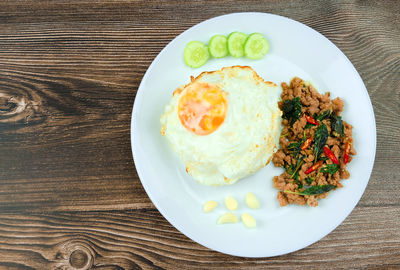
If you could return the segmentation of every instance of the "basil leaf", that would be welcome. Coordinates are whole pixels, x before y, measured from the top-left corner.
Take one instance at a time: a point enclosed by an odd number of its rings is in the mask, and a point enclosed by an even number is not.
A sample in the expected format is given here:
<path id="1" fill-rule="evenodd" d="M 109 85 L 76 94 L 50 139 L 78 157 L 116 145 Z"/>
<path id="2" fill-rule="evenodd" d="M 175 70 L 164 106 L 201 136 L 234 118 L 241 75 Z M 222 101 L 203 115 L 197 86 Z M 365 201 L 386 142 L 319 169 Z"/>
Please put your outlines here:
<path id="1" fill-rule="evenodd" d="M 288 145 L 288 150 L 294 152 L 298 151 L 300 149 L 301 151 L 301 147 L 302 143 L 300 140 L 299 142 L 291 143 Z"/>
<path id="2" fill-rule="evenodd" d="M 336 132 L 342 137 L 343 137 L 344 133 L 344 127 L 343 123 L 342 118 L 343 117 L 339 116 L 334 115 L 333 117 L 332 115 L 332 129 Z"/>
<path id="3" fill-rule="evenodd" d="M 310 127 L 315 126 L 313 124 L 309 123 L 308 122 L 304 128 L 305 129 L 312 128 Z"/>
<path id="4" fill-rule="evenodd" d="M 327 110 L 318 115 L 315 119 L 319 121 L 321 121 L 329 117 L 331 113 L 331 111 L 329 110 Z"/>
<path id="5" fill-rule="evenodd" d="M 292 125 L 300 118 L 302 109 L 302 105 L 300 99 L 300 97 L 296 97 L 291 100 L 285 100 L 282 107 L 283 114 L 282 117 L 284 119 L 290 120 L 290 125 Z"/>
<path id="6" fill-rule="evenodd" d="M 310 185 L 313 181 L 313 179 L 309 177 L 308 176 L 305 180 L 307 183 L 308 184 Z"/>
<path id="7" fill-rule="evenodd" d="M 319 171 L 322 173 L 334 174 L 339 170 L 339 166 L 336 164 L 328 164 Z"/>
<path id="8" fill-rule="evenodd" d="M 294 173 L 295 169 L 295 165 L 291 164 L 292 165 L 287 165 L 285 166 L 286 172 L 290 175 L 292 175 Z"/>
<path id="9" fill-rule="evenodd" d="M 296 180 L 297 181 L 299 177 L 299 173 L 297 169 L 296 171 L 296 165 L 295 165 L 291 164 L 293 165 L 289 165 L 286 167 L 286 171 L 290 176 L 290 177 Z"/>
<path id="10" fill-rule="evenodd" d="M 291 143 L 288 145 L 288 149 L 291 153 L 292 152 L 293 157 L 297 159 L 301 151 L 301 147 L 304 142 L 307 139 L 304 137 L 298 142 Z"/>
<path id="11" fill-rule="evenodd" d="M 298 180 L 295 180 L 294 183 L 298 185 L 298 189 L 299 189 L 303 188 L 303 184 Z"/>
<path id="12" fill-rule="evenodd" d="M 286 172 L 290 175 L 290 178 L 292 178 L 296 180 L 297 182 L 299 179 L 299 170 L 304 161 L 303 162 L 304 157 L 303 156 L 299 158 L 298 158 L 295 164 L 286 165 L 285 170 L 286 168 Z"/>
<path id="13" fill-rule="evenodd" d="M 337 186 L 329 184 L 327 185 L 321 185 L 308 187 L 303 191 L 299 192 L 301 191 L 296 192 L 284 190 L 286 191 L 283 192 L 287 193 L 301 195 L 317 195 L 329 192 Z"/>
<path id="14" fill-rule="evenodd" d="M 337 187 L 334 185 L 327 184 L 329 185 L 325 185 L 313 186 L 308 188 L 301 192 L 297 192 L 301 195 L 317 195 L 325 193 L 330 191 Z"/>
<path id="15" fill-rule="evenodd" d="M 319 157 L 322 152 L 322 150 L 325 145 L 328 138 L 328 132 L 327 128 L 325 124 L 320 124 L 315 132 L 314 139 L 314 155 L 316 160 L 318 160 Z"/>

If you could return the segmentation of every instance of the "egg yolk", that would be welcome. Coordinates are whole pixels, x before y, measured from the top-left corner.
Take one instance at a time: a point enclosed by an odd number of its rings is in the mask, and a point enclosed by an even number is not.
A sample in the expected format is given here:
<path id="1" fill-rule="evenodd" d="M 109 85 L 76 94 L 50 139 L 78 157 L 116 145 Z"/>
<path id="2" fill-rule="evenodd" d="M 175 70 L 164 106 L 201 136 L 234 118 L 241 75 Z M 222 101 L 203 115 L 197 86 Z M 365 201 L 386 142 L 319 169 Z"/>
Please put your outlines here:
<path id="1" fill-rule="evenodd" d="M 183 126 L 188 130 L 198 135 L 207 135 L 215 131 L 225 120 L 228 105 L 225 92 L 214 86 L 204 83 L 197 83 L 197 84 L 189 86 L 180 98 L 178 106 L 178 115 Z"/>

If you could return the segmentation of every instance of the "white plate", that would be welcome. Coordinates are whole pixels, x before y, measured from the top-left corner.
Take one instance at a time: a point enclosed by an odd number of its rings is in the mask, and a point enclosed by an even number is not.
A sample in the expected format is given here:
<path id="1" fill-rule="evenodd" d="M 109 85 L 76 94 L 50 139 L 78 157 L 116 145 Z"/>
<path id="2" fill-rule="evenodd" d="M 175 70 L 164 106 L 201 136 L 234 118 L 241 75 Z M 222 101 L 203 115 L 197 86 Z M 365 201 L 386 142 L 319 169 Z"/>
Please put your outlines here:
<path id="1" fill-rule="evenodd" d="M 131 127 L 131 137 L 132 149 L 137 172 L 148 195 L 157 208 L 168 221 L 180 231 L 193 240 L 211 249 L 236 256 L 257 257 L 275 256 L 291 252 L 305 247 L 324 237 L 340 224 L 350 213 L 360 199 L 368 182 L 373 167 L 376 145 L 376 131 L 373 109 L 366 89 L 357 71 L 346 57 L 334 44 L 314 30 L 296 21 L 276 15 L 261 13 L 237 13 L 217 17 L 203 22 L 187 30 L 173 40 L 163 49 L 150 66 L 143 78 L 137 93 L 133 109 Z M 166 139 L 160 135 L 160 118 L 176 87 L 189 82 L 190 75 L 196 76 L 203 71 L 215 70 L 232 65 L 250 65 L 262 78 L 278 83 L 289 82 L 293 76 L 298 76 L 313 83 L 320 92 L 331 91 L 333 97 L 339 96 L 345 100 L 343 118 L 354 126 L 354 145 L 358 153 L 348 167 L 352 178 L 342 181 L 344 187 L 333 192 L 315 208 L 295 205 L 280 208 L 276 198 L 277 190 L 273 188 L 272 177 L 281 173 L 281 168 L 276 168 L 271 164 L 249 177 L 227 187 L 209 187 L 196 183 L 185 171 L 183 165 L 169 146 Z M 192 40 L 199 40 L 205 42 L 214 34 L 228 34 L 233 31 L 241 31 L 245 33 L 260 32 L 269 40 L 270 50 L 267 56 L 257 61 L 240 58 L 227 57 L 222 59 L 212 59 L 205 65 L 198 69 L 191 69 L 184 64 L 183 53 L 186 43 Z M 258 220 L 257 229 L 246 229 L 242 223 L 226 225 L 215 225 L 219 215 L 225 212 L 223 200 L 226 195 L 232 195 L 239 200 L 238 216 L 244 212 L 249 212 Z M 258 210 L 250 210 L 245 206 L 244 197 L 247 191 L 254 192 L 261 201 L 262 207 Z M 218 201 L 220 205 L 217 209 L 207 215 L 202 212 L 203 203 L 211 199 Z"/>

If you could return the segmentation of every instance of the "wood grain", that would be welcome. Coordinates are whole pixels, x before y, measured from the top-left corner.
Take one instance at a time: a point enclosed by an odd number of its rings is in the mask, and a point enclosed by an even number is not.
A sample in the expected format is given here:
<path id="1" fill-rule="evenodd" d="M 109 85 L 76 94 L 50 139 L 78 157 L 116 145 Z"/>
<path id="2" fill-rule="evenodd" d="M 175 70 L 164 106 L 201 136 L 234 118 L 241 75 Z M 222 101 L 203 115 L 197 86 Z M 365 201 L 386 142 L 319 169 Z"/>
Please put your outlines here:
<path id="1" fill-rule="evenodd" d="M 151 1 L 147 7 L 141 2 L 113 2 L 100 4 L 94 8 L 88 8 L 88 2 L 66 3 L 37 2 L 34 9 L 21 9 L 13 2 L 1 4 L 0 23 L 2 30 L 0 37 L 0 105 L 1 148 L 3 154 L 0 158 L 0 176 L 2 189 L 14 192 L 0 194 L 0 208 L 4 210 L 25 209 L 93 210 L 110 209 L 128 209 L 140 204 L 150 204 L 139 182 L 133 166 L 129 140 L 130 118 L 135 92 L 146 69 L 157 53 L 175 36 L 192 24 L 212 16 L 219 15 L 229 6 L 239 8 L 231 2 L 212 2 L 213 9 L 205 9 L 201 19 L 195 13 L 182 23 L 182 19 L 172 14 L 183 14 L 200 7 L 201 3 L 195 2 L 189 5 L 168 3 L 163 6 Z M 399 61 L 399 14 L 397 5 L 375 5 L 374 2 L 357 4 L 346 2 L 336 5 L 326 0 L 324 9 L 314 7 L 312 3 L 276 3 L 262 4 L 256 1 L 241 7 L 243 11 L 252 10 L 267 11 L 290 16 L 316 29 L 336 43 L 350 58 L 363 77 L 372 99 L 377 119 L 378 147 L 376 162 L 380 166 L 391 166 L 400 160 L 396 150 L 400 141 L 399 124 L 399 94 L 397 85 L 400 66 Z M 368 191 L 368 204 L 381 200 L 384 193 L 394 201 L 384 203 L 399 204 L 397 193 L 400 184 L 393 170 L 375 170 Z M 378 180 L 384 178 L 394 182 L 387 185 L 380 185 Z M 110 14 L 119 14 L 114 20 L 109 18 Z M 76 16 L 70 15 L 78 9 Z M 99 199 L 92 201 L 93 196 Z"/>
<path id="2" fill-rule="evenodd" d="M 278 257 L 259 259 L 247 259 L 216 253 L 195 243 L 177 231 L 154 210 L 144 210 L 104 212 L 74 212 L 50 214 L 32 214 L 28 215 L 12 214 L 0 214 L 0 258 L 5 258 L 0 265 L 14 265 L 20 267 L 55 269 L 72 269 L 80 265 L 86 265 L 95 269 L 132 269 L 141 268 L 145 269 L 174 268 L 179 265 L 184 269 L 194 268 L 203 269 L 225 269 L 228 264 L 234 269 L 247 269 L 251 267 L 262 269 L 267 265 L 277 269 L 285 269 L 289 266 L 311 269 L 310 267 L 323 268 L 329 265 L 329 269 L 367 267 L 378 264 L 382 269 L 400 268 L 400 231 L 391 229 L 397 226 L 400 215 L 400 207 L 358 207 L 339 228 L 319 242 L 297 252 Z"/>
<path id="3" fill-rule="evenodd" d="M 400 87 L 400 6 L 398 1 L 283 1 L 278 0 L 264 1 L 122 1 L 10 1 L 0 1 L 0 269 L 85 269 L 91 265 L 95 269 L 180 268 L 266 268 L 307 268 L 400 269 L 400 236 L 398 232 L 400 225 L 400 167 Z M 153 59 L 168 42 L 189 27 L 206 19 L 228 13 L 245 11 L 267 12 L 289 17 L 314 28 L 335 43 L 352 62 L 360 74 L 368 90 L 375 112 L 378 139 L 375 165 L 368 187 L 354 212 L 332 233 L 309 248 L 284 256 L 266 259 L 248 259 L 231 257 L 211 251 L 193 242 L 178 232 L 158 213 L 142 188 L 133 163 L 130 145 L 130 119 L 133 102 L 142 77 Z"/>

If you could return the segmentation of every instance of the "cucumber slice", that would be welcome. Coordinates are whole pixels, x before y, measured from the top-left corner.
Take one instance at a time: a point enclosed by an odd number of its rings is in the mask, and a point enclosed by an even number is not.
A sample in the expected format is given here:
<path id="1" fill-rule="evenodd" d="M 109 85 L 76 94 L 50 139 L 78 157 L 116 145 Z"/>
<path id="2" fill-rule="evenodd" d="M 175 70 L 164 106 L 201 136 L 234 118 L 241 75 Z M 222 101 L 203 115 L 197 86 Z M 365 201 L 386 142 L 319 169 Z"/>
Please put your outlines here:
<path id="1" fill-rule="evenodd" d="M 227 43 L 228 49 L 229 54 L 233 56 L 234 57 L 242 57 L 244 56 L 244 52 L 243 47 L 247 37 L 247 35 L 241 32 L 236 31 L 229 34 Z"/>
<path id="2" fill-rule="evenodd" d="M 209 52 L 211 56 L 216 58 L 220 58 L 224 57 L 228 55 L 227 43 L 227 39 L 225 36 L 221 35 L 215 35 L 211 37 L 211 38 L 208 45 L 209 47 Z"/>
<path id="3" fill-rule="evenodd" d="M 190 41 L 186 46 L 184 52 L 184 60 L 186 64 L 190 67 L 195 68 L 197 68 L 203 65 L 207 62 L 210 57 L 208 49 L 206 45 L 199 41 Z"/>
<path id="4" fill-rule="evenodd" d="M 258 33 L 254 33 L 249 35 L 244 45 L 244 52 L 247 57 L 251 59 L 256 60 L 261 59 L 267 53 L 269 49 L 269 45 L 267 40 L 266 40 L 262 34 Z"/>

